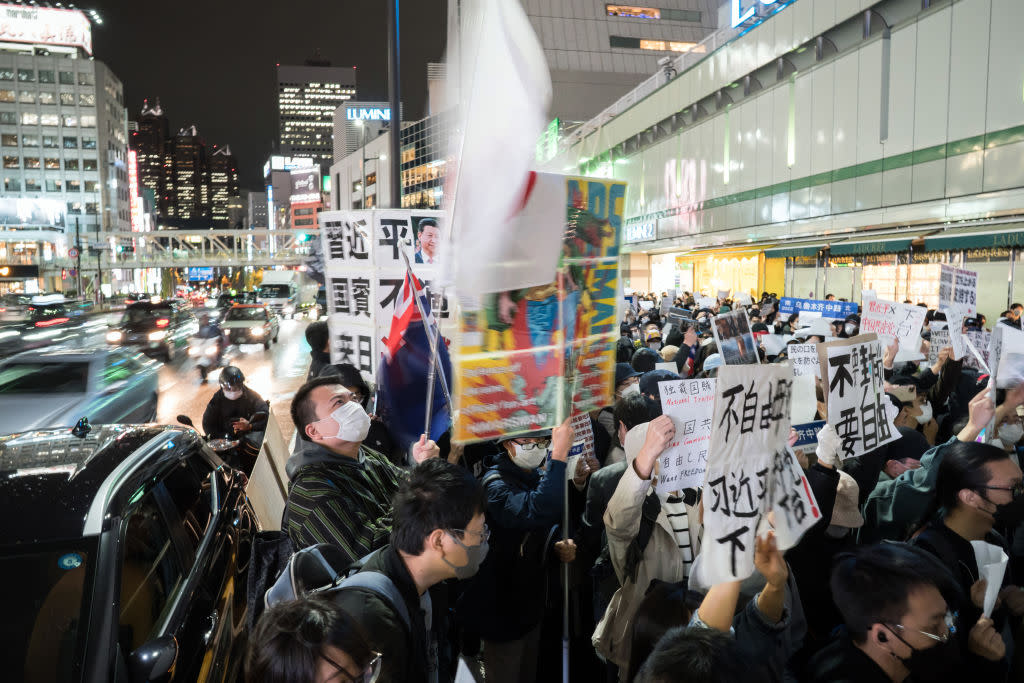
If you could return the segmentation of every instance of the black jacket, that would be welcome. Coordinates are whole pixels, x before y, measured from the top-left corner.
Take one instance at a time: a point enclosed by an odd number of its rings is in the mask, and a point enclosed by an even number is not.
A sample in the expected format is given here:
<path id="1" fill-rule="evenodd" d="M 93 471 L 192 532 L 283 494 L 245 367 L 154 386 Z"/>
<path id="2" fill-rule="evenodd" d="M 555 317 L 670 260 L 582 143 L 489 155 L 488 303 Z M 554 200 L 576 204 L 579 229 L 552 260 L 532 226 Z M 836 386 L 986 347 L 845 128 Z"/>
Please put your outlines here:
<path id="1" fill-rule="evenodd" d="M 366 563 L 362 571 L 377 571 L 389 577 L 404 599 L 411 621 L 412 629 L 411 633 L 386 599 L 371 590 L 358 588 L 346 589 L 335 594 L 334 601 L 362 626 L 368 637 L 372 650 L 382 653 L 381 683 L 428 683 L 430 666 L 438 666 L 438 681 L 451 681 L 455 675 L 447 637 L 447 608 L 445 592 L 439 585 L 429 589 L 431 604 L 431 640 L 437 642 L 437 661 L 428 653 L 426 618 L 416 586 L 398 551 L 387 545 Z"/>
<path id="2" fill-rule="evenodd" d="M 307 382 L 317 378 L 322 370 L 326 367 L 331 364 L 330 353 L 325 352 L 312 349 L 310 353 L 311 360 L 310 367 L 306 380 Z"/>
<path id="3" fill-rule="evenodd" d="M 203 429 L 206 434 L 218 437 L 233 436 L 232 423 L 239 418 L 250 419 L 256 412 L 267 412 L 270 404 L 248 386 L 243 386 L 243 395 L 238 399 L 233 401 L 226 398 L 222 389 L 218 389 L 209 402 L 203 416 Z M 257 424 L 253 424 L 253 432 L 265 431 L 266 422 L 264 420 Z"/>
<path id="4" fill-rule="evenodd" d="M 800 681 L 811 683 L 892 683 L 890 679 L 883 669 L 866 654 L 855 646 L 847 634 L 842 634 L 812 658 L 800 677 Z M 904 683 L 912 683 L 911 679 L 907 678 Z"/>

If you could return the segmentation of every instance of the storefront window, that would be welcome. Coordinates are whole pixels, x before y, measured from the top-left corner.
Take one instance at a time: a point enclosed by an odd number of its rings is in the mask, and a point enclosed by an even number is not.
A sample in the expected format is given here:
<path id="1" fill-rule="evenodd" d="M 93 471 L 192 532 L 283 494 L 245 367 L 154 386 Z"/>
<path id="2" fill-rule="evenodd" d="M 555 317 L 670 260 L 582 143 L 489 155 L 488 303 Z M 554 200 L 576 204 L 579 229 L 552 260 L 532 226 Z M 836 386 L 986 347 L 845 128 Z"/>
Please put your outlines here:
<path id="1" fill-rule="evenodd" d="M 978 288 L 977 297 L 979 312 L 985 315 L 990 328 L 1008 305 L 1008 283 L 1011 253 L 1009 248 L 968 249 L 965 253 L 965 269 L 978 272 L 977 284 Z"/>

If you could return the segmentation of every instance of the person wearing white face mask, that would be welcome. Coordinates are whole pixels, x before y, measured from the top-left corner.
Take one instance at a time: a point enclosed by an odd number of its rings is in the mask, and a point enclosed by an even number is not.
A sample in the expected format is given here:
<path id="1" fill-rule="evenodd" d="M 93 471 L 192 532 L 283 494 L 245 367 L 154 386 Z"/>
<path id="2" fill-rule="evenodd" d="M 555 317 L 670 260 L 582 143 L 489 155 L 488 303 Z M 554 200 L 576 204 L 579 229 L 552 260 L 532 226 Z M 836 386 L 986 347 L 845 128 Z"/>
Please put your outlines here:
<path id="1" fill-rule="evenodd" d="M 363 444 L 370 429 L 370 418 L 352 392 L 340 384 L 336 375 L 316 378 L 300 387 L 292 401 L 291 415 L 303 444 L 288 461 L 286 469 L 290 484 L 283 528 L 298 549 L 319 543 L 335 543 L 354 561 L 387 543 L 391 528 L 391 499 L 407 472 Z M 423 435 L 413 448 L 413 458 L 418 462 L 439 456 L 438 446 Z"/>

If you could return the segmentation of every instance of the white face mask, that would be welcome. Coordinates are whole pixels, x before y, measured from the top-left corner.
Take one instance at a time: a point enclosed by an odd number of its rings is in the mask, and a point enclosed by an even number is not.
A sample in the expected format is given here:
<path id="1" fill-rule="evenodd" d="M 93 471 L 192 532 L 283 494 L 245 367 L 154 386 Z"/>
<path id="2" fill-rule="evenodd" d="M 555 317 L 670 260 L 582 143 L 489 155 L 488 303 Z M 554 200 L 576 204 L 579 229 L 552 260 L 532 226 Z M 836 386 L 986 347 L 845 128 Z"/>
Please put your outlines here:
<path id="1" fill-rule="evenodd" d="M 1008 423 L 1001 426 L 998 431 L 998 439 L 1007 447 L 1011 447 L 1020 441 L 1024 436 L 1024 428 L 1019 422 Z"/>
<path id="2" fill-rule="evenodd" d="M 360 404 L 356 401 L 349 401 L 339 407 L 327 417 L 317 422 L 319 432 L 326 438 L 335 438 L 349 442 L 362 442 L 367 436 L 370 425 L 370 419 Z M 336 433 L 330 433 L 336 428 Z"/>
<path id="3" fill-rule="evenodd" d="M 513 459 L 516 465 L 527 470 L 535 469 L 545 462 L 547 450 L 544 446 L 535 443 L 525 444 L 513 444 L 515 453 Z"/>
<path id="4" fill-rule="evenodd" d="M 230 390 L 222 387 L 222 391 L 225 397 L 229 400 L 236 400 L 242 396 L 243 392 L 241 389 L 235 390 Z"/>
<path id="5" fill-rule="evenodd" d="M 928 424 L 933 418 L 933 412 L 931 404 L 926 402 L 921 407 L 922 413 L 916 417 L 917 423 L 920 425 Z"/>
<path id="6" fill-rule="evenodd" d="M 845 333 L 848 335 L 852 336 L 856 333 L 857 329 L 856 325 L 852 323 L 847 323 L 844 325 Z"/>
<path id="7" fill-rule="evenodd" d="M 636 395 L 640 393 L 640 391 L 638 383 L 633 383 L 622 390 L 621 395 L 622 398 L 633 395 Z"/>
<path id="8" fill-rule="evenodd" d="M 655 351 L 659 351 L 661 348 L 661 342 L 650 342 L 648 345 L 649 348 Z"/>

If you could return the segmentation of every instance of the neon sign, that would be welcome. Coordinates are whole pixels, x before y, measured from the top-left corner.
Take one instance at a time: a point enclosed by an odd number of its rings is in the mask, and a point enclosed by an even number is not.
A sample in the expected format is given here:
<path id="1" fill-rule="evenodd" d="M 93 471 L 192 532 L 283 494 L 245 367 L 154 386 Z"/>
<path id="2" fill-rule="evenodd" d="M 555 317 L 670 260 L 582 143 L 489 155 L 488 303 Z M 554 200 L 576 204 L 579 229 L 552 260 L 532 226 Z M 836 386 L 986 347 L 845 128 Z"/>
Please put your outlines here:
<path id="1" fill-rule="evenodd" d="M 390 121 L 391 117 L 391 112 L 390 108 L 350 108 L 346 110 L 346 118 L 349 120 L 355 120 Z"/>
<path id="2" fill-rule="evenodd" d="M 128 155 L 128 177 L 130 208 L 130 218 L 132 231 L 141 231 L 144 229 L 143 224 L 143 204 L 139 192 L 137 152 L 133 150 L 129 150 Z"/>

